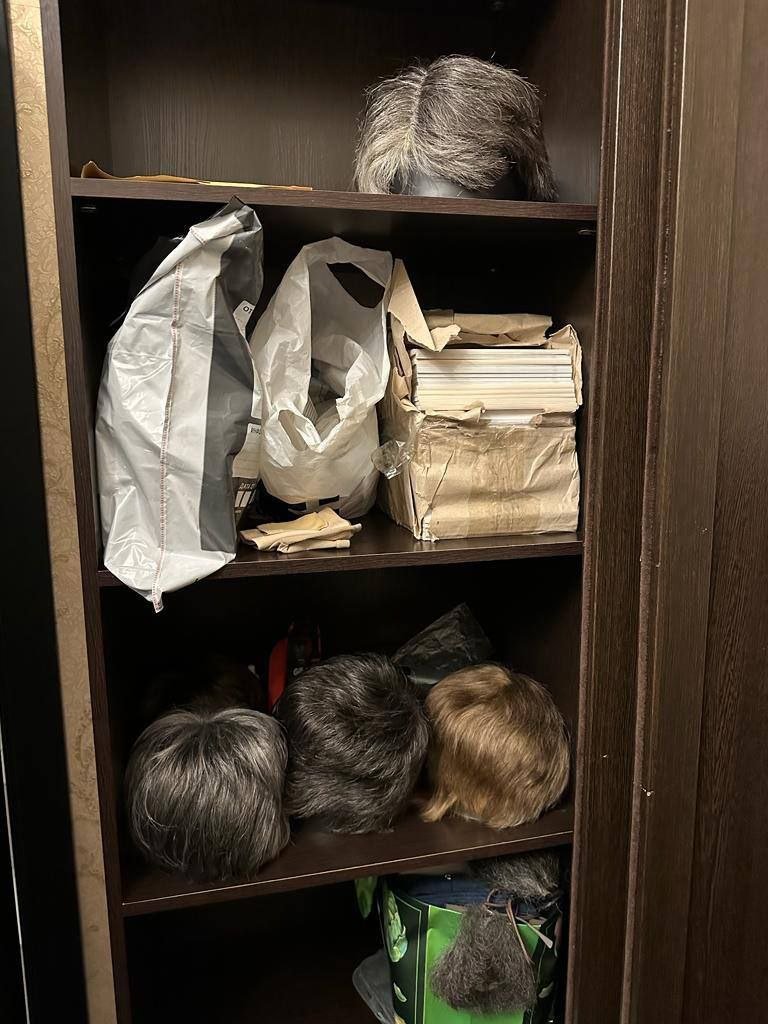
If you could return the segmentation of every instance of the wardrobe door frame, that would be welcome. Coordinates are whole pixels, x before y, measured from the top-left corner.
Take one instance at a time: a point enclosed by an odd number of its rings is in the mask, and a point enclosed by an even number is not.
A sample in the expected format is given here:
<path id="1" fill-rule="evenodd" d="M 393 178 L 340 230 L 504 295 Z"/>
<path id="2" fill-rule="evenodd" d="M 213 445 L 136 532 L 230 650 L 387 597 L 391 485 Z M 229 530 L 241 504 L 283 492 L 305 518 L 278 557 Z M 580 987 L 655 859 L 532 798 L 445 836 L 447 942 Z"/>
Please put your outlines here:
<path id="1" fill-rule="evenodd" d="M 765 431 L 765 383 L 768 367 L 762 327 L 768 310 L 764 253 L 761 248 L 768 220 L 764 183 L 768 152 L 761 101 L 766 89 L 765 41 L 768 35 L 768 14 L 761 0 L 712 4 L 702 0 L 668 0 L 664 151 L 647 470 L 635 780 L 622 1024 L 721 1020 L 759 1020 L 764 1014 L 766 957 L 749 937 L 767 904 L 759 881 L 768 866 L 763 835 L 756 835 L 755 797 L 765 793 L 765 762 L 749 757 L 763 739 L 765 671 L 765 457 L 759 442 Z M 754 984 L 744 985 L 735 964 L 744 962 L 745 947 Z M 750 914 L 733 911 L 736 892 Z M 739 921 L 718 929 L 716 915 Z"/>
<path id="2" fill-rule="evenodd" d="M 600 204 L 598 214 L 598 238 L 595 355 L 588 382 L 591 397 L 589 471 L 585 486 L 585 539 L 580 698 L 571 928 L 569 933 L 568 1024 L 617 1023 L 621 1010 L 628 887 L 637 700 L 638 638 L 641 604 L 641 558 L 647 417 L 658 239 L 666 26 L 663 6 L 642 0 L 609 0 L 607 7 Z"/>

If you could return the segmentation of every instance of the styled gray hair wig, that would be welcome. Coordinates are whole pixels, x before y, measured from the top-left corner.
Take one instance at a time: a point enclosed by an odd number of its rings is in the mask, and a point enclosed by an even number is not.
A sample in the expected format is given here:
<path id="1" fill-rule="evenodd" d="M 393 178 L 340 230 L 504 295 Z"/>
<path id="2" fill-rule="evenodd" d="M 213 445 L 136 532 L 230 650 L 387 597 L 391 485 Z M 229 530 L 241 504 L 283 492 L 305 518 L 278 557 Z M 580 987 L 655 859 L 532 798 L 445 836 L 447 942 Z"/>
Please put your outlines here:
<path id="1" fill-rule="evenodd" d="M 445 56 L 426 66 L 416 64 L 370 88 L 356 156 L 356 187 L 363 193 L 390 193 L 396 180 L 407 181 L 417 176 L 446 179 L 472 192 L 491 189 L 512 170 L 516 171 L 530 200 L 556 200 L 557 192 L 542 132 L 539 96 L 536 87 L 514 71 L 489 62 L 465 56 Z"/>
<path id="2" fill-rule="evenodd" d="M 145 858 L 152 864 L 195 880 L 218 881 L 241 879 L 253 875 L 262 864 L 275 857 L 289 840 L 289 825 L 281 803 L 288 748 L 280 725 L 267 715 L 243 707 L 212 710 L 178 710 L 162 716 L 146 728 L 132 748 L 126 775 L 127 812 L 131 837 Z"/>
<path id="3" fill-rule="evenodd" d="M 316 818 L 326 830 L 344 833 L 363 833 L 389 828 L 408 802 L 425 758 L 429 733 L 427 721 L 414 685 L 388 658 L 375 654 L 336 656 L 308 670 L 289 684 L 275 711 L 286 730 L 289 748 L 286 800 L 288 812 L 299 818 Z"/>

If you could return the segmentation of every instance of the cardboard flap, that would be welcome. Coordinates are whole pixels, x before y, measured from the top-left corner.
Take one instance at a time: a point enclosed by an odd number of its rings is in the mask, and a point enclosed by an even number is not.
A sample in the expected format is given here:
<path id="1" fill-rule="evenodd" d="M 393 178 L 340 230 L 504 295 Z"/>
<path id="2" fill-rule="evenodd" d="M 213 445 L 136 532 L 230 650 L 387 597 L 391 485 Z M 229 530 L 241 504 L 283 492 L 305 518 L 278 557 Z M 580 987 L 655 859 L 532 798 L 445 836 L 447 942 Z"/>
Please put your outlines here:
<path id="1" fill-rule="evenodd" d="M 550 316 L 535 314 L 491 314 L 457 313 L 450 311 L 428 311 L 424 314 L 427 325 L 439 351 L 447 344 L 479 344 L 487 347 L 500 346 L 511 347 L 520 346 L 531 347 L 544 346 L 547 342 L 547 331 L 553 326 Z"/>
<path id="2" fill-rule="evenodd" d="M 534 347 L 547 345 L 547 332 L 552 326 L 551 316 L 536 314 L 492 314 L 458 313 L 451 310 L 434 310 L 423 313 L 402 260 L 395 260 L 388 305 L 393 335 L 398 324 L 402 329 L 401 339 L 404 335 L 413 345 L 432 351 L 441 351 L 449 344 L 479 344 L 487 347 L 500 346 L 510 347 L 519 346 Z"/>
<path id="3" fill-rule="evenodd" d="M 404 340 L 404 328 L 399 322 L 393 322 L 391 332 L 391 346 L 390 350 L 391 370 L 391 389 L 397 399 L 410 399 L 412 392 L 412 383 L 413 367 Z"/>
<path id="4" fill-rule="evenodd" d="M 392 322 L 394 336 L 394 323 L 399 323 L 411 342 L 427 349 L 437 350 L 433 340 L 402 260 L 395 260 L 391 281 L 388 309 Z"/>

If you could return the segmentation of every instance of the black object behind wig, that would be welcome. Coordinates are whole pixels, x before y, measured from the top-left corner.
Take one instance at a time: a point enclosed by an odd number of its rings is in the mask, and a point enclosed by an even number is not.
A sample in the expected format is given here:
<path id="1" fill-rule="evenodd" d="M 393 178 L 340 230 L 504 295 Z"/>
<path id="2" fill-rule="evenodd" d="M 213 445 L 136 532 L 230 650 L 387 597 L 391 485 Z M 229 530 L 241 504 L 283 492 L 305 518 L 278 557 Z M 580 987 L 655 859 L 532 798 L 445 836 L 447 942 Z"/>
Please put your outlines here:
<path id="1" fill-rule="evenodd" d="M 309 669 L 288 686 L 275 712 L 287 731 L 289 751 L 286 797 L 287 812 L 299 818 L 316 818 L 327 830 L 344 833 L 363 833 L 389 828 L 410 797 L 425 758 L 428 741 L 428 725 L 414 686 L 389 658 L 374 654 L 337 656 Z"/>

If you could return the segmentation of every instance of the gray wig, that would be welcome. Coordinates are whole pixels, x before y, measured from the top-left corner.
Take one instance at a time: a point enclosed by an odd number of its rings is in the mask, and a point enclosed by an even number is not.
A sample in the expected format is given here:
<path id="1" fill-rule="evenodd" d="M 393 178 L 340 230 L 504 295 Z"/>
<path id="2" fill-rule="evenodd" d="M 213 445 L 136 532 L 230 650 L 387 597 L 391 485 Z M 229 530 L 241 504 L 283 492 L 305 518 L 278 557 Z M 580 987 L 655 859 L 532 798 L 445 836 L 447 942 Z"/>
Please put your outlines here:
<path id="1" fill-rule="evenodd" d="M 289 813 L 299 818 L 317 818 L 324 829 L 344 833 L 363 833 L 389 828 L 409 800 L 425 758 L 428 742 L 428 724 L 415 688 L 390 659 L 376 654 L 338 656 L 311 668 L 289 684 L 275 711 L 286 729 L 289 751 L 286 800 Z"/>
<path id="2" fill-rule="evenodd" d="M 559 859 L 555 853 L 539 853 L 493 858 L 474 862 L 469 865 L 469 873 L 485 882 L 492 889 L 501 890 L 509 894 L 514 900 L 536 906 L 550 901 L 558 888 L 559 880 Z"/>
<path id="3" fill-rule="evenodd" d="M 280 724 L 262 713 L 241 707 L 215 710 L 178 710 L 160 717 L 143 731 L 132 749 L 126 775 L 126 789 L 129 830 L 136 845 L 150 863 L 196 880 L 221 881 L 252 877 L 262 864 L 276 856 L 289 840 L 289 825 L 281 802 L 287 756 L 286 742 Z"/>
<path id="4" fill-rule="evenodd" d="M 397 180 L 404 183 L 419 176 L 444 179 L 472 192 L 490 190 L 512 171 L 516 171 L 528 199 L 547 201 L 558 198 L 542 132 L 538 91 L 535 86 L 513 71 L 485 61 L 463 56 L 445 56 L 426 66 L 414 65 L 370 88 L 356 156 L 356 184 L 359 192 L 390 193 Z"/>
<path id="5" fill-rule="evenodd" d="M 452 1008 L 482 1015 L 511 1013 L 531 1007 L 537 1000 L 536 972 L 514 925 L 505 912 L 482 904 L 469 906 L 463 911 L 458 933 L 454 941 L 435 963 L 430 974 L 430 985 L 434 993 Z M 537 906 L 553 901 L 558 895 L 558 859 L 553 854 L 531 854 L 474 863 L 470 868 L 472 874 L 482 879 L 514 903 L 521 902 Z"/>

